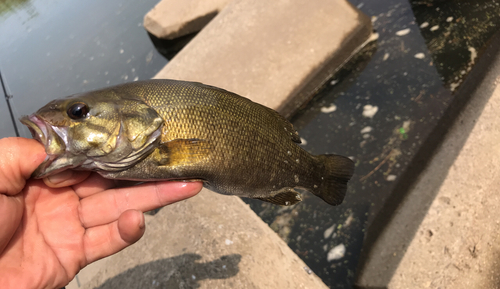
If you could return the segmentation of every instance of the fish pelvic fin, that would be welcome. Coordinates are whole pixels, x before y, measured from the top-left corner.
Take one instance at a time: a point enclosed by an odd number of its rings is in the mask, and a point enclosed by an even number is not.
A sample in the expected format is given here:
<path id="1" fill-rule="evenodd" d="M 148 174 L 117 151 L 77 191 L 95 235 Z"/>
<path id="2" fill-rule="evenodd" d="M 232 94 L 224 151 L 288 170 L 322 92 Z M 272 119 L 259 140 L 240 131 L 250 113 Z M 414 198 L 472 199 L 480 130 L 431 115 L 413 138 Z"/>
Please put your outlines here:
<path id="1" fill-rule="evenodd" d="M 280 191 L 271 197 L 257 198 L 255 198 L 263 201 L 271 203 L 277 205 L 286 206 L 290 206 L 302 201 L 302 197 L 300 193 L 291 188 L 285 188 L 281 191 Z"/>
<path id="2" fill-rule="evenodd" d="M 346 157 L 338 155 L 329 154 L 327 155 L 321 155 L 317 156 L 318 160 L 323 164 L 324 168 L 323 174 L 321 175 L 322 181 L 321 186 L 317 189 L 312 190 L 313 194 L 319 197 L 329 204 L 335 206 L 342 203 L 347 190 L 347 184 L 354 172 L 354 162 L 350 159 Z"/>

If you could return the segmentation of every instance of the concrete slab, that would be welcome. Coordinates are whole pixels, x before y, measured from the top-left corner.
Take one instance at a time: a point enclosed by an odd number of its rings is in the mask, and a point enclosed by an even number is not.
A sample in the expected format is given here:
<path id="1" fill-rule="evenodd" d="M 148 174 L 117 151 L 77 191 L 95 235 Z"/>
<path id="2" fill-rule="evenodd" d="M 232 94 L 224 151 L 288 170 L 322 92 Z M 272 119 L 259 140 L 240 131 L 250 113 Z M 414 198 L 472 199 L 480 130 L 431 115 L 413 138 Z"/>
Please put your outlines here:
<path id="1" fill-rule="evenodd" d="M 105 264 L 97 274 L 90 281 L 83 284 L 81 288 L 315 288 L 327 288 L 318 277 L 309 271 L 303 261 L 295 255 L 277 235 L 237 197 L 220 195 L 204 189 L 199 195 L 191 199 L 164 208 L 156 215 L 146 221 L 147 230 L 145 235 L 138 243 L 107 259 Z"/>
<path id="2" fill-rule="evenodd" d="M 172 39 L 199 31 L 213 19 L 227 4 L 231 0 L 185 0 L 181 1 L 177 0 L 162 0 L 150 11 L 144 16 L 144 25 L 145 29 L 155 36 L 162 39 Z"/>
<path id="3" fill-rule="evenodd" d="M 358 50 L 371 34 L 371 20 L 344 0 L 253 1 L 249 0 L 234 0 L 213 20 L 180 52 L 171 61 L 156 77 L 197 81 L 221 87 L 276 109 L 286 117 L 290 116 L 297 108 L 304 104 L 330 76 Z"/>
<path id="4" fill-rule="evenodd" d="M 500 190 L 498 186 L 500 179 L 500 116 L 497 111 L 500 104 L 500 33 L 490 43 L 490 47 L 466 80 L 465 84 L 458 93 L 468 93 L 474 96 L 451 127 L 442 144 L 426 169 L 419 178 L 376 241 L 367 249 L 369 253 L 359 273 L 356 284 L 361 288 L 500 288 L 499 262 L 500 242 Z"/>

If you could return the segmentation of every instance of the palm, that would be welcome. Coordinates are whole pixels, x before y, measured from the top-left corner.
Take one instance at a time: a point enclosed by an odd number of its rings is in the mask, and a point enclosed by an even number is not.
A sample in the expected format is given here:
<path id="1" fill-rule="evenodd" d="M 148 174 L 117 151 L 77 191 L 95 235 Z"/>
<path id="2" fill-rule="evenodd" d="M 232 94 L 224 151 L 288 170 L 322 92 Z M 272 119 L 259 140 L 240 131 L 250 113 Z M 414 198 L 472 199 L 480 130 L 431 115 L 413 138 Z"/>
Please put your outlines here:
<path id="1" fill-rule="evenodd" d="M 40 284 L 36 287 L 62 287 L 68 283 L 80 269 L 92 262 L 116 252 L 136 241 L 142 236 L 144 229 L 140 224 L 142 216 L 131 209 L 144 211 L 159 207 L 188 197 L 198 192 L 201 187 L 200 183 L 154 183 L 128 188 L 113 189 L 114 182 L 93 174 L 83 182 L 70 187 L 56 188 L 47 187 L 41 180 L 29 180 L 22 193 L 24 212 L 19 226 L 0 258 L 0 270 L 3 274 L 18 275 L 21 280 L 30 280 L 29 284 Z M 166 189 L 171 190 L 171 194 L 162 197 L 158 192 Z M 40 272 L 39 276 L 32 272 Z"/>
<path id="2" fill-rule="evenodd" d="M 30 273 L 35 269 L 30 266 L 46 265 L 46 276 L 25 276 L 27 278 L 36 277 L 35 283 L 50 283 L 54 286 L 60 285 L 61 287 L 68 283 L 77 272 L 88 263 L 85 257 L 85 246 L 84 241 L 85 229 L 79 219 L 78 210 L 80 201 L 73 189 L 69 187 L 57 189 L 48 188 L 42 181 L 30 181 L 23 192 L 24 204 L 24 212 L 20 226 L 13 237 L 0 262 L 0 266 L 7 264 L 14 265 L 11 269 L 23 268 L 22 272 Z M 57 276 L 54 280 L 41 281 L 46 277 Z"/>

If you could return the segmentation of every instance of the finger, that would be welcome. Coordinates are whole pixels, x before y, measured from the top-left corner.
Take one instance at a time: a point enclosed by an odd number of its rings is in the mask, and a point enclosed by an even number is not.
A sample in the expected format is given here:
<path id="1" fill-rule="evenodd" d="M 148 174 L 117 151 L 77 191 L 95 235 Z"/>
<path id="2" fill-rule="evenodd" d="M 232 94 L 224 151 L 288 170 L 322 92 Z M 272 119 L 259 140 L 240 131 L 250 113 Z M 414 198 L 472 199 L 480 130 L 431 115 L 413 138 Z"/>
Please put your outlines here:
<path id="1" fill-rule="evenodd" d="M 29 179 L 34 170 L 42 163 L 46 156 L 46 154 L 43 146 L 35 140 L 22 138 L 5 138 L 0 140 L 0 193 L 11 195 L 19 193 L 25 185 L 27 179 Z"/>
<path id="2" fill-rule="evenodd" d="M 24 197 L 20 194 L 13 196 L 9 196 L 0 194 L 0 228 L 2 228 L 0 231 L 0 255 L 9 243 L 12 237 L 16 231 L 22 219 L 24 203 Z"/>
<path id="3" fill-rule="evenodd" d="M 202 189 L 202 183 L 198 182 L 154 182 L 127 188 L 113 189 L 85 198 L 80 201 L 80 206 L 79 211 L 81 224 L 87 228 L 112 222 L 118 218 L 124 211 L 131 209 L 139 210 L 144 212 L 158 208 L 196 195 Z"/>
<path id="4" fill-rule="evenodd" d="M 117 221 L 107 224 L 87 229 L 84 238 L 84 244 L 86 259 L 88 263 L 90 263 L 116 253 L 139 240 L 143 235 L 145 231 L 145 225 L 144 216 L 142 212 L 135 210 L 128 210 L 121 214 Z"/>
<path id="5" fill-rule="evenodd" d="M 71 186 L 80 183 L 90 176 L 91 171 L 80 171 L 70 170 L 66 170 L 61 172 L 54 175 L 48 176 L 50 177 L 43 178 L 44 183 L 49 187 L 56 188 Z"/>
<path id="6" fill-rule="evenodd" d="M 81 198 L 85 198 L 94 194 L 99 193 L 112 188 L 116 187 L 116 182 L 110 179 L 106 179 L 97 173 L 91 173 L 89 177 L 83 182 L 73 185 L 73 188 L 78 196 Z"/>

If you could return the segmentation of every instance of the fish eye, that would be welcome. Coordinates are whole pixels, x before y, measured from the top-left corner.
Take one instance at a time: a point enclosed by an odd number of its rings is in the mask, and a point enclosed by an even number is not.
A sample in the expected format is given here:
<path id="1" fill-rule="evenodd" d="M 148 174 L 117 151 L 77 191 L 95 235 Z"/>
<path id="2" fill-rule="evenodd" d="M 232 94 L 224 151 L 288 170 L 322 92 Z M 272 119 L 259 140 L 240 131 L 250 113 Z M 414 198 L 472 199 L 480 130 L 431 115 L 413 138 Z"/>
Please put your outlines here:
<path id="1" fill-rule="evenodd" d="M 89 112 L 89 107 L 84 103 L 78 102 L 80 103 L 75 103 L 70 106 L 67 110 L 67 115 L 72 119 L 81 119 L 86 118 Z"/>

